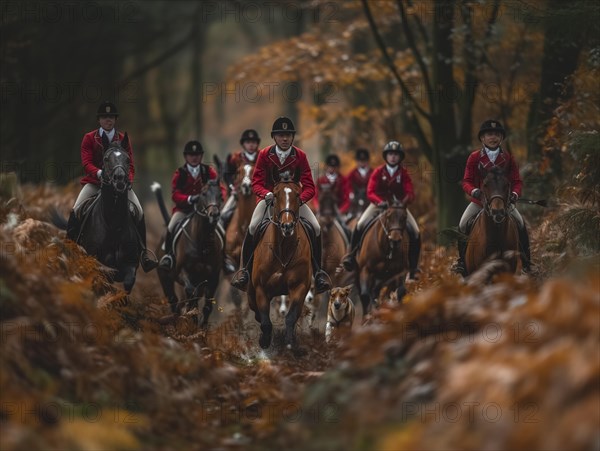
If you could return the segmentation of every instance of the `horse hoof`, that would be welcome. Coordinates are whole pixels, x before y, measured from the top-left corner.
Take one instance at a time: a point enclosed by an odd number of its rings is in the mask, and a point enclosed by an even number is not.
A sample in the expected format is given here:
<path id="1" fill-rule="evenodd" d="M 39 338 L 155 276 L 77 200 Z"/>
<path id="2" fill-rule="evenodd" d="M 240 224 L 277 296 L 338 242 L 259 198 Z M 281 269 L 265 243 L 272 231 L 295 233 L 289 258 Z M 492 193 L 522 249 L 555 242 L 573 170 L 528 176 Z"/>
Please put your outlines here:
<path id="1" fill-rule="evenodd" d="M 271 340 L 271 336 L 269 335 L 261 334 L 260 338 L 259 339 L 259 344 L 261 348 L 266 349 L 270 346 Z"/>

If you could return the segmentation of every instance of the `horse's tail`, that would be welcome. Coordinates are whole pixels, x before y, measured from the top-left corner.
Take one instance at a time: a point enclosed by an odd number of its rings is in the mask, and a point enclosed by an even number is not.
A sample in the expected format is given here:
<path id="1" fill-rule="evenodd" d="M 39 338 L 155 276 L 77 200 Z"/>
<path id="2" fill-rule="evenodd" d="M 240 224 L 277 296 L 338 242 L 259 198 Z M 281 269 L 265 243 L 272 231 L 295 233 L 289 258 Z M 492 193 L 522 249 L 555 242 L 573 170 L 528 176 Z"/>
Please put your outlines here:
<path id="1" fill-rule="evenodd" d="M 164 220 L 166 227 L 169 224 L 171 217 L 166 207 L 162 193 L 162 189 L 161 185 L 157 182 L 153 182 L 151 186 L 151 190 L 155 193 L 160 210 Z"/>
<path id="2" fill-rule="evenodd" d="M 50 215 L 51 219 L 53 225 L 62 230 L 66 230 L 68 222 L 67 221 L 58 211 L 55 207 L 52 207 L 50 211 Z"/>

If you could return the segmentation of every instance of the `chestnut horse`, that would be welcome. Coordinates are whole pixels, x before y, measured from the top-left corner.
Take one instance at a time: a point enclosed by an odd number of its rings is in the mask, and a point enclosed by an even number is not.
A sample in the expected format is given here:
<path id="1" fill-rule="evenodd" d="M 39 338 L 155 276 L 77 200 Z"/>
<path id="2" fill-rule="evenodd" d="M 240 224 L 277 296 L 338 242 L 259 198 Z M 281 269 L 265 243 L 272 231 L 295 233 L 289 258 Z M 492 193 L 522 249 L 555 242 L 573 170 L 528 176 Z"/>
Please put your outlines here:
<path id="1" fill-rule="evenodd" d="M 389 207 L 378 215 L 370 227 L 365 232 L 362 243 L 357 255 L 356 283 L 359 289 L 363 312 L 363 318 L 369 312 L 374 300 L 378 297 L 382 287 L 390 281 L 397 282 L 396 292 L 400 301 L 406 292 L 404 285 L 404 274 L 408 266 L 408 240 L 406 234 L 407 211 L 403 203 L 394 198 Z"/>
<path id="2" fill-rule="evenodd" d="M 239 165 L 236 174 L 234 184 L 236 188 L 236 207 L 230 222 L 227 227 L 226 234 L 225 252 L 230 258 L 232 262 L 239 262 L 243 240 L 249 225 L 256 203 L 256 197 L 252 190 L 251 182 L 254 169 L 254 165 L 250 164 Z"/>
<path id="3" fill-rule="evenodd" d="M 349 242 L 339 222 L 338 201 L 330 185 L 319 186 L 318 200 L 319 210 L 317 218 L 321 227 L 324 260 L 323 263 L 323 270 L 332 277 L 333 286 L 347 285 L 340 280 L 345 273 L 341 272 L 340 264 L 343 257 L 348 251 Z"/>
<path id="4" fill-rule="evenodd" d="M 175 253 L 176 257 L 174 266 L 171 270 L 157 269 L 160 282 L 164 292 L 169 301 L 173 314 L 179 314 L 182 310 L 174 288 L 175 282 L 184 286 L 187 304 L 186 308 L 187 312 L 196 307 L 200 308 L 198 304 L 201 296 L 205 298 L 202 319 L 198 316 L 199 323 L 205 328 L 208 324 L 208 320 L 213 308 L 215 294 L 219 281 L 219 277 L 223 262 L 223 241 L 217 229 L 222 201 L 222 194 L 218 180 L 210 180 L 201 191 L 199 201 L 195 203 L 193 212 L 182 220 L 181 233 L 177 232 L 174 241 Z M 159 247 L 159 257 L 164 254 L 163 250 Z"/>
<path id="5" fill-rule="evenodd" d="M 247 293 L 250 307 L 255 314 L 255 318 L 260 324 L 261 331 L 259 343 L 262 348 L 269 348 L 272 337 L 272 323 L 269 315 L 271 299 L 279 295 L 288 295 L 290 304 L 285 320 L 285 341 L 288 348 L 294 347 L 296 340 L 295 326 L 301 314 L 305 298 L 310 288 L 313 270 L 309 237 L 299 220 L 301 186 L 287 177 L 282 177 L 280 182 L 275 185 L 273 192 L 274 196 L 272 214 L 264 233 L 257 243 L 254 251 L 252 271 Z"/>
<path id="6" fill-rule="evenodd" d="M 483 178 L 481 190 L 482 194 L 483 211 L 474 219 L 473 226 L 469 235 L 465 255 L 466 274 L 472 274 L 487 260 L 495 255 L 507 262 L 511 271 L 515 273 L 517 266 L 517 257 L 519 253 L 518 230 L 516 222 L 510 214 L 510 208 L 509 199 L 511 188 L 510 182 L 505 172 L 500 167 L 493 167 Z"/>

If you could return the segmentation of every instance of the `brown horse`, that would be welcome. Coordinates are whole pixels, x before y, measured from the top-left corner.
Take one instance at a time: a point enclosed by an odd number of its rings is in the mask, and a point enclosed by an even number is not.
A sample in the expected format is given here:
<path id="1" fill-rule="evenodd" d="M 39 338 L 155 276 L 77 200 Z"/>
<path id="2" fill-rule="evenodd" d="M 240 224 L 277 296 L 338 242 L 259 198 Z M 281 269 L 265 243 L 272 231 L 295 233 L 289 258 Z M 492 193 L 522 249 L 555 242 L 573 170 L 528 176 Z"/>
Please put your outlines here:
<path id="1" fill-rule="evenodd" d="M 254 169 L 254 165 L 250 164 L 239 165 L 236 174 L 234 184 L 237 189 L 235 196 L 237 196 L 236 207 L 230 222 L 227 227 L 225 242 L 225 252 L 233 262 L 239 262 L 243 240 L 249 225 L 256 203 L 256 197 L 252 190 L 251 182 Z"/>
<path id="2" fill-rule="evenodd" d="M 313 270 L 309 237 L 299 221 L 300 198 L 301 186 L 285 177 L 274 187 L 273 215 L 254 251 L 252 275 L 248 288 L 249 306 L 255 314 L 255 319 L 260 322 L 261 332 L 259 343 L 262 348 L 268 348 L 272 338 L 272 323 L 269 315 L 271 298 L 280 295 L 288 295 L 290 304 L 285 320 L 285 341 L 289 349 L 296 344 L 295 326 L 302 312 L 305 297 L 310 288 Z"/>
<path id="3" fill-rule="evenodd" d="M 340 280 L 346 273 L 341 272 L 340 264 L 343 257 L 348 251 L 349 242 L 339 222 L 339 215 L 337 206 L 338 201 L 330 185 L 319 186 L 318 200 L 319 202 L 319 210 L 317 218 L 321 227 L 324 260 L 323 265 L 323 270 L 332 277 L 333 286 L 339 286 L 346 285 L 349 281 L 344 282 Z"/>
<path id="4" fill-rule="evenodd" d="M 395 282 L 399 301 L 406 292 L 403 275 L 408 267 L 408 241 L 405 229 L 406 229 L 407 214 L 405 204 L 394 198 L 389 207 L 378 215 L 371 226 L 365 232 L 362 243 L 357 255 L 356 283 L 359 287 L 361 301 L 363 309 L 363 317 L 369 312 L 374 300 L 378 297 L 382 287 L 391 280 Z"/>
<path id="5" fill-rule="evenodd" d="M 518 230 L 516 222 L 510 214 L 509 199 L 511 186 L 505 172 L 501 168 L 495 167 L 488 172 L 483 179 L 481 190 L 483 194 L 482 199 L 484 208 L 475 219 L 469 236 L 465 254 L 465 262 L 467 275 L 473 273 L 487 260 L 495 255 L 507 262 L 511 271 L 515 273 L 517 266 L 517 257 L 519 253 Z"/>
<path id="6" fill-rule="evenodd" d="M 169 301 L 173 313 L 178 314 L 182 312 L 179 301 L 174 288 L 175 281 L 184 287 L 187 302 L 186 311 L 198 307 L 199 300 L 203 295 L 205 299 L 202 321 L 198 315 L 198 322 L 205 328 L 208 324 L 208 320 L 213 308 L 215 294 L 223 261 L 223 244 L 222 237 L 217 233 L 217 228 L 222 200 L 221 189 L 217 180 L 210 180 L 202 190 L 199 201 L 194 206 L 194 211 L 182 221 L 181 232 L 177 232 L 174 241 L 176 259 L 172 270 L 157 269 L 160 282 L 164 292 Z M 165 253 L 159 248 L 159 256 Z"/>

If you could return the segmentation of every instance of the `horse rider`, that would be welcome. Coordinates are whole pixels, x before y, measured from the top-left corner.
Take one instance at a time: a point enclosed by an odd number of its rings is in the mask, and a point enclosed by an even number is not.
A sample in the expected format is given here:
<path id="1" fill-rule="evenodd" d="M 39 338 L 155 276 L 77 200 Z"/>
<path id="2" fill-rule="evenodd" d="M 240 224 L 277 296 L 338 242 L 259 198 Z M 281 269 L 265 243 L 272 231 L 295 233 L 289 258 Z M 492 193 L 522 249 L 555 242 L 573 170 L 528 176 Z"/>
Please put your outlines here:
<path id="1" fill-rule="evenodd" d="M 480 149 L 474 150 L 468 158 L 462 183 L 463 190 L 470 196 L 470 203 L 466 208 L 459 222 L 459 232 L 468 235 L 471 222 L 483 207 L 481 200 L 482 195 L 481 186 L 483 179 L 482 171 L 487 171 L 494 167 L 498 167 L 507 172 L 511 187 L 511 192 L 509 199 L 511 204 L 510 213 L 516 223 L 518 230 L 523 272 L 527 273 L 531 271 L 530 243 L 527 229 L 524 221 L 516 207 L 516 203 L 521 194 L 522 184 L 517 164 L 512 154 L 502 148 L 501 144 L 506 134 L 505 130 L 500 122 L 491 118 L 483 122 L 478 133 L 478 138 L 482 145 Z M 464 276 L 466 272 L 464 257 L 466 252 L 467 242 L 459 239 L 458 244 L 459 257 L 453 267 L 453 271 Z"/>
<path id="2" fill-rule="evenodd" d="M 159 267 L 166 270 L 172 269 L 174 264 L 174 255 L 173 242 L 174 232 L 180 221 L 193 211 L 194 205 L 199 200 L 201 191 L 208 181 L 218 179 L 218 174 L 214 168 L 202 163 L 204 152 L 202 145 L 199 141 L 195 140 L 186 143 L 184 147 L 183 154 L 186 163 L 174 172 L 172 179 L 172 199 L 175 204 L 172 210 L 173 214 L 167 227 L 167 231 L 165 241 L 165 255 L 160 259 Z M 226 191 L 221 187 L 224 196 Z"/>
<path id="3" fill-rule="evenodd" d="M 227 156 L 226 169 L 223 176 L 224 180 L 231 191 L 231 193 L 224 206 L 221 213 L 221 223 L 224 230 L 226 230 L 235 210 L 237 203 L 237 197 L 236 190 L 238 187 L 234 186 L 236 175 L 239 167 L 247 164 L 254 165 L 258 154 L 257 152 L 260 142 L 260 138 L 256 130 L 252 129 L 247 129 L 241 134 L 240 143 L 243 149 Z"/>
<path id="4" fill-rule="evenodd" d="M 355 158 L 356 166 L 347 176 L 349 194 L 349 198 L 352 203 L 355 199 L 356 193 L 361 192 L 366 192 L 368 183 L 373 171 L 369 164 L 370 158 L 369 150 L 365 148 L 358 148 L 355 153 Z"/>
<path id="5" fill-rule="evenodd" d="M 338 206 L 338 214 L 345 214 L 350 207 L 349 194 L 349 188 L 347 180 L 340 172 L 341 163 L 339 157 L 334 154 L 326 156 L 325 163 L 325 173 L 318 178 L 316 184 L 316 188 L 317 194 L 320 189 L 329 188 L 334 193 Z M 313 204 L 316 210 L 319 208 L 318 195 L 313 198 Z M 344 221 L 340 220 L 340 224 L 344 224 Z"/>
<path id="6" fill-rule="evenodd" d="M 400 164 L 406 156 L 401 144 L 397 141 L 390 141 L 383 147 L 383 158 L 385 163 L 374 170 L 367 187 L 367 198 L 371 202 L 358 221 L 351 238 L 351 251 L 343 258 L 342 263 L 346 270 L 351 271 L 356 267 L 356 254 L 366 227 L 384 209 L 388 208 L 388 199 L 393 196 L 400 200 L 405 199 L 407 204 L 414 200 L 414 191 L 412 181 L 407 170 Z M 417 271 L 421 245 L 419 228 L 413 216 L 407 208 L 407 217 L 406 230 L 409 237 L 409 249 L 408 253 L 409 269 L 409 279 L 415 280 Z"/>
<path id="7" fill-rule="evenodd" d="M 97 112 L 97 119 L 100 127 L 85 134 L 81 144 L 81 159 L 85 175 L 81 180 L 83 187 L 78 196 L 69 217 L 67 227 L 67 237 L 75 242 L 80 234 L 81 223 L 80 210 L 85 201 L 98 193 L 101 186 L 104 153 L 109 146 L 110 142 L 123 140 L 125 136 L 123 132 L 118 131 L 115 127 L 119 114 L 115 104 L 105 100 L 99 106 Z M 129 138 L 127 146 L 124 150 L 129 154 L 129 178 L 130 186 L 127 194 L 128 199 L 137 211 L 136 219 L 138 218 L 136 225 L 142 247 L 140 263 L 145 272 L 147 272 L 157 267 L 156 259 L 151 258 L 146 246 L 146 228 L 143 210 L 137 196 L 131 187 L 135 174 L 133 155 L 133 149 Z"/>
<path id="8" fill-rule="evenodd" d="M 254 251 L 255 243 L 254 235 L 259 224 L 267 213 L 267 207 L 273 204 L 274 196 L 272 191 L 276 182 L 277 174 L 287 171 L 294 175 L 294 180 L 300 183 L 302 187 L 300 198 L 301 203 L 299 215 L 310 223 L 315 233 L 315 239 L 311 240 L 313 260 L 313 273 L 315 281 L 315 291 L 319 293 L 329 290 L 331 286 L 328 275 L 321 268 L 322 253 L 321 232 L 319 224 L 313 212 L 306 204 L 315 195 L 315 187 L 310 167 L 305 152 L 292 144 L 296 133 L 293 122 L 288 117 L 279 117 L 274 121 L 271 132 L 271 136 L 276 143 L 259 151 L 256 163 L 252 183 L 253 190 L 259 200 L 254 211 L 242 248 L 242 268 L 234 276 L 231 283 L 236 288 L 245 291 L 250 278 L 249 269 L 250 260 Z"/>

